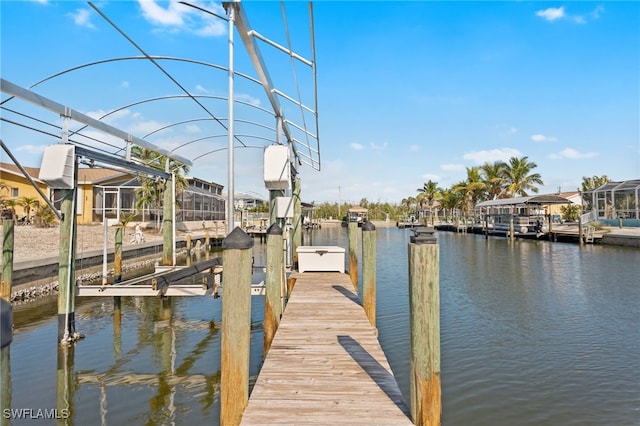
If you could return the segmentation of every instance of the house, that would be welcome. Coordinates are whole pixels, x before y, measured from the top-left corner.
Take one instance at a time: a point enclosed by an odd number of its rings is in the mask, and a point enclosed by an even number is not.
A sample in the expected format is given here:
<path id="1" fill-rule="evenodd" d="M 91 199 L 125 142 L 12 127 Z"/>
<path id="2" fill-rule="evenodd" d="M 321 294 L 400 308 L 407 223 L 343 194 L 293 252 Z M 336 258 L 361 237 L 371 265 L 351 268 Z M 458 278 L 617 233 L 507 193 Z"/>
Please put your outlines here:
<path id="1" fill-rule="evenodd" d="M 78 169 L 77 224 L 102 223 L 105 216 L 110 224 L 118 223 L 121 213 L 138 215 L 137 221 L 153 221 L 162 216 L 162 206 L 145 206 L 140 213 L 136 208 L 137 191 L 142 187 L 139 178 L 129 173 L 103 168 L 88 168 L 82 167 Z M 226 200 L 222 196 L 223 185 L 192 177 L 186 178 L 189 186 L 175 195 L 179 207 L 176 214 L 178 222 L 217 220 L 224 220 Z M 45 204 L 43 199 L 15 165 L 0 162 L 0 180 L 4 186 L 0 190 L 0 195 L 4 205 L 13 204 L 21 197 L 36 198 L 40 204 Z M 40 168 L 25 167 L 25 170 L 38 186 L 49 198 L 58 209 L 61 203 L 60 190 L 48 188 L 46 184 L 38 179 Z M 14 205 L 17 217 L 25 216 L 25 212 L 23 207 Z"/>
<path id="2" fill-rule="evenodd" d="M 26 216 L 25 207 L 18 204 L 18 200 L 26 198 L 37 200 L 41 204 L 45 204 L 44 200 L 23 174 L 18 167 L 12 164 L 2 162 L 0 165 L 0 181 L 2 185 L 0 188 L 0 203 L 4 207 L 12 208 L 17 219 L 20 219 Z M 46 194 L 48 194 L 48 189 L 45 183 L 41 181 L 37 178 L 39 174 L 39 168 L 25 167 L 25 169 L 35 182 L 40 189 Z M 35 211 L 30 211 L 29 216 L 33 215 Z"/>

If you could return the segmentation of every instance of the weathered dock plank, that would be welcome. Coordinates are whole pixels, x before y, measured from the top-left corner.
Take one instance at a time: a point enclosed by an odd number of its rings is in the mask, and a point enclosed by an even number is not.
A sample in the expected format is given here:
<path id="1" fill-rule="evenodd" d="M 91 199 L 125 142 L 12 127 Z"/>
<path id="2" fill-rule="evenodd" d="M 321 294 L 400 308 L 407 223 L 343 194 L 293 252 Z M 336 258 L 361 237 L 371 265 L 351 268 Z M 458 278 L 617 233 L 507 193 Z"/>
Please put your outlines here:
<path id="1" fill-rule="evenodd" d="M 396 381 L 378 341 L 375 330 L 370 324 L 354 290 L 349 275 L 335 272 L 324 273 L 308 272 L 296 275 L 295 288 L 285 310 L 282 320 L 256 382 L 242 418 L 242 425 L 287 424 L 385 424 L 392 425 L 411 424 L 409 410 L 404 402 Z"/>

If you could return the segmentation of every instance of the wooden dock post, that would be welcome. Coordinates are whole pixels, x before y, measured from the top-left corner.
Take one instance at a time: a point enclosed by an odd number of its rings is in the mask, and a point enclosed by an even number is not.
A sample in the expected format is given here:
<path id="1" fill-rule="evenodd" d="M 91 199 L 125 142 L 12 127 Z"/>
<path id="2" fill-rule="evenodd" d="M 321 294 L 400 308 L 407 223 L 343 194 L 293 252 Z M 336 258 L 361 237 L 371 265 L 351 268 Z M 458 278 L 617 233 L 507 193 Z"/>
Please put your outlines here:
<path id="1" fill-rule="evenodd" d="M 62 220 L 60 221 L 59 264 L 58 280 L 59 284 L 58 305 L 58 342 L 62 344 L 68 344 L 84 336 L 76 332 L 75 323 L 75 283 L 76 233 L 77 229 L 76 222 L 76 210 L 77 182 L 74 182 L 74 189 L 61 189 L 62 201 L 61 206 Z M 77 181 L 77 157 L 74 166 L 74 175 Z"/>
<path id="2" fill-rule="evenodd" d="M 579 244 L 581 247 L 584 243 L 583 227 L 582 220 L 582 210 L 581 208 L 578 217 L 579 240 Z"/>
<path id="3" fill-rule="evenodd" d="M 172 186 L 173 182 L 172 179 L 166 179 L 165 182 L 163 196 L 163 207 L 162 228 L 163 242 L 162 265 L 167 266 L 173 265 L 174 251 L 173 241 L 174 241 L 173 229 L 174 215 L 173 195 Z"/>
<path id="4" fill-rule="evenodd" d="M 0 298 L 10 303 L 11 303 L 11 293 L 13 269 L 14 239 L 14 221 L 13 212 L 9 209 L 4 209 L 2 213 L 3 241 L 2 264 L 2 278 L 0 286 Z"/>
<path id="5" fill-rule="evenodd" d="M 187 255 L 189 256 L 191 255 L 192 243 L 192 239 L 191 234 L 187 234 L 185 242 L 186 252 L 187 250 Z"/>
<path id="6" fill-rule="evenodd" d="M 248 401 L 249 387 L 249 355 L 250 347 L 252 255 L 253 239 L 237 226 L 222 242 L 224 273 L 222 310 L 221 347 L 221 382 L 220 393 L 221 397 L 220 420 L 220 425 L 238 425 Z"/>
<path id="7" fill-rule="evenodd" d="M 293 199 L 293 218 L 292 222 L 293 230 L 292 246 L 293 264 L 293 269 L 297 269 L 298 265 L 298 259 L 297 248 L 302 245 L 302 213 L 300 193 L 301 191 L 301 182 L 299 177 L 295 177 L 293 180 L 293 189 L 292 193 Z"/>
<path id="8" fill-rule="evenodd" d="M 514 223 L 513 216 L 513 215 L 511 215 L 509 225 L 509 237 L 510 241 L 514 241 L 515 237 Z"/>
<path id="9" fill-rule="evenodd" d="M 120 225 L 115 228 L 115 239 L 114 262 L 114 282 L 118 283 L 122 281 L 122 255 L 123 233 L 123 229 Z"/>
<path id="10" fill-rule="evenodd" d="M 204 244 L 206 252 L 208 253 L 211 247 L 210 240 L 210 235 L 208 231 L 206 231 L 205 234 Z"/>
<path id="11" fill-rule="evenodd" d="M 432 228 L 418 228 L 410 241 L 408 251 L 409 267 L 410 337 L 411 369 L 410 374 L 411 412 L 414 425 L 441 425 L 440 343 L 439 251 L 439 247 Z"/>
<path id="12" fill-rule="evenodd" d="M 358 259 L 357 255 L 358 249 L 358 229 L 357 222 L 348 222 L 348 229 L 349 261 L 349 274 L 352 282 L 357 293 L 358 289 Z"/>
<path id="13" fill-rule="evenodd" d="M 376 328 L 376 229 L 374 224 L 367 220 L 362 226 L 362 252 L 363 272 L 362 276 L 363 288 L 363 307 L 371 325 Z"/>
<path id="14" fill-rule="evenodd" d="M 284 267 L 283 258 L 283 231 L 275 222 L 266 230 L 267 242 L 265 281 L 266 290 L 264 320 L 264 357 L 268 353 L 282 316 L 282 305 L 283 271 Z"/>

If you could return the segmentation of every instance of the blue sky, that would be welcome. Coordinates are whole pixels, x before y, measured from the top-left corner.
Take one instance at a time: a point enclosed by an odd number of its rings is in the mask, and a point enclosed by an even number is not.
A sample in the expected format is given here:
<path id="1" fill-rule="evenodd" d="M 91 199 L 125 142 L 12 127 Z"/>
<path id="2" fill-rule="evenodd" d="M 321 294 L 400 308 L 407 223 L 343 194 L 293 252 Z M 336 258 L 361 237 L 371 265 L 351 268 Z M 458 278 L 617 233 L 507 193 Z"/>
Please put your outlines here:
<path id="1" fill-rule="evenodd" d="M 528 156 L 545 182 L 540 193 L 575 190 L 584 176 L 605 175 L 614 180 L 640 178 L 640 2 L 381 2 L 318 2 L 313 4 L 316 45 L 321 172 L 306 166 L 300 168 L 304 201 L 376 201 L 398 203 L 430 179 L 445 188 L 467 177 L 465 168 L 517 156 Z M 1 5 L 1 77 L 24 87 L 63 69 L 100 59 L 140 54 L 85 2 L 3 1 Z M 149 53 L 194 58 L 227 66 L 227 24 L 172 2 L 95 2 L 103 12 Z M 67 74 L 36 87 L 34 91 L 80 111 L 95 116 L 146 97 L 180 93 L 174 85 L 147 63 L 133 61 L 97 66 Z M 110 123 L 140 137 L 168 123 L 195 116 L 179 104 L 131 107 L 110 118 Z M 190 174 L 227 185 L 226 139 L 222 136 L 195 143 L 175 151 L 189 158 L 220 148 L 218 152 L 196 160 Z M 2 122 L 2 139 L 24 165 L 38 166 L 42 148 L 56 140 Z M 180 64 L 166 64 L 172 72 L 185 77 L 185 87 L 193 93 L 224 96 L 227 91 L 226 73 Z M 266 196 L 262 176 L 262 149 L 240 149 L 236 151 L 236 190 Z M 279 2 L 244 2 L 247 15 L 254 29 L 279 43 L 286 44 Z M 309 58 L 308 5 L 298 2 L 286 4 L 294 50 Z M 202 122 L 193 122 L 168 133 L 149 136 L 148 141 L 169 149 L 200 136 L 222 135 L 221 128 L 209 131 Z M 277 86 L 293 96 L 289 60 L 267 51 L 265 58 Z M 248 103 L 266 108 L 270 107 L 261 88 L 237 81 L 236 92 Z M 310 72 L 299 72 L 304 102 L 309 102 Z M 236 69 L 255 76 L 250 63 L 238 52 Z M 237 111 L 236 117 L 249 119 L 260 112 L 250 109 Z M 219 3 L 199 3 L 224 15 Z M 226 117 L 224 101 L 218 104 L 219 116 Z M 16 118 L 3 109 L 3 117 Z"/>

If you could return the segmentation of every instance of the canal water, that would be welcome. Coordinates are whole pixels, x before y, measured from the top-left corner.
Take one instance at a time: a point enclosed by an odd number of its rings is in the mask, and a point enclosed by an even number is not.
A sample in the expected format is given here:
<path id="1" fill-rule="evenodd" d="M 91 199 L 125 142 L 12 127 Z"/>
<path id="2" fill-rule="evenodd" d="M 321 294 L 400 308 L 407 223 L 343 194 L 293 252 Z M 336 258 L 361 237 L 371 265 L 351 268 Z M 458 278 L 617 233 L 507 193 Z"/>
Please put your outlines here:
<path id="1" fill-rule="evenodd" d="M 437 234 L 440 249 L 442 422 L 446 425 L 640 425 L 640 253 L 637 249 L 524 240 L 511 243 L 503 238 L 441 232 Z M 112 298 L 80 299 L 76 309 L 77 328 L 87 336 L 73 348 L 58 350 L 55 300 L 15 312 L 15 338 L 10 349 L 10 383 L 2 382 L 3 391 L 9 390 L 12 410 L 24 409 L 22 419 L 12 418 L 11 425 L 33 424 L 40 410 L 52 410 L 69 425 L 102 425 L 219 424 L 220 336 L 221 300 L 210 297 L 182 297 L 163 302 L 155 298 L 122 298 L 121 324 L 114 323 Z M 407 246 L 411 231 L 383 227 L 377 230 L 377 318 L 380 340 L 405 397 L 409 401 L 409 344 Z M 254 382 L 261 364 L 263 297 L 252 297 L 251 375 Z M 347 246 L 346 228 L 326 227 L 308 234 L 306 244 Z M 256 265 L 264 264 L 264 245 L 256 244 L 254 251 Z M 372 411 L 370 422 L 376 422 Z"/>

